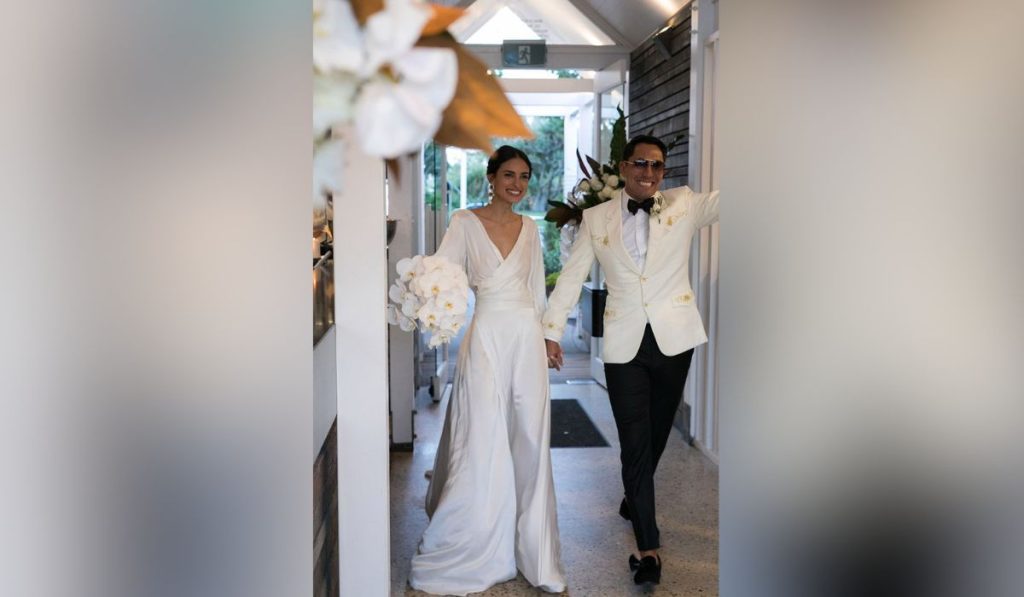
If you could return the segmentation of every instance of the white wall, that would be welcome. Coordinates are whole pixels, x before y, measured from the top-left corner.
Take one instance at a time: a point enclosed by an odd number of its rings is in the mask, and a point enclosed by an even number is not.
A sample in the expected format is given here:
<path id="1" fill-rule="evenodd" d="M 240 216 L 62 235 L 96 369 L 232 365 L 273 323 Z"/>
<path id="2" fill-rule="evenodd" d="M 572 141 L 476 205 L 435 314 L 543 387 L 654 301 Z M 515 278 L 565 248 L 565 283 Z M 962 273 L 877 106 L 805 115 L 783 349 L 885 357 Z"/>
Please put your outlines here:
<path id="1" fill-rule="evenodd" d="M 335 197 L 335 316 L 337 339 L 337 375 L 340 590 L 342 595 L 381 597 L 389 594 L 390 576 L 389 456 L 386 298 L 387 268 L 385 225 L 384 162 L 364 155 L 351 143 L 346 143 L 343 192 Z"/>

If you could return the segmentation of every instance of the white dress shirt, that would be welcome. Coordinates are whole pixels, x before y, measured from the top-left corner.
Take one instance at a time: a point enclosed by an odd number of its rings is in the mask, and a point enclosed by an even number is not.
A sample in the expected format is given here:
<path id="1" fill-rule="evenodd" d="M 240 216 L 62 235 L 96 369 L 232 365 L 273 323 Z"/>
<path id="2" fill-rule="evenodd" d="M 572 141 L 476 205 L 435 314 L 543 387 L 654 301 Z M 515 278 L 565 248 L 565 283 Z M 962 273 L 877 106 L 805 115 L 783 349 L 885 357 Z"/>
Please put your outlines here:
<path id="1" fill-rule="evenodd" d="M 636 214 L 631 214 L 627 206 L 630 198 L 623 192 L 621 203 L 622 225 L 622 235 L 625 248 L 640 270 L 643 271 L 647 252 L 649 235 L 649 214 L 643 210 L 637 210 Z"/>

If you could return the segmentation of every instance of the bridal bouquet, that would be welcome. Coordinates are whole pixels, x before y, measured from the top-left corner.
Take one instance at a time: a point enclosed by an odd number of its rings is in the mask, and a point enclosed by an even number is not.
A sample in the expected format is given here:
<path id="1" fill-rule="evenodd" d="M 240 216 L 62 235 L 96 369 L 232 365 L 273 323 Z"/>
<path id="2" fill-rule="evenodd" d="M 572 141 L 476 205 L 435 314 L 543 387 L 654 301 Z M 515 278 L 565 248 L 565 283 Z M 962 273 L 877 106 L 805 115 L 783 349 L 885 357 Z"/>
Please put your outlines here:
<path id="1" fill-rule="evenodd" d="M 468 304 L 468 281 L 465 273 L 460 267 L 441 256 L 417 256 L 400 260 L 396 266 L 398 277 L 390 288 L 388 295 L 395 304 L 388 305 L 387 319 L 390 324 L 399 326 L 403 331 L 411 331 L 417 327 L 432 334 L 428 346 L 435 347 L 452 340 L 465 323 Z"/>

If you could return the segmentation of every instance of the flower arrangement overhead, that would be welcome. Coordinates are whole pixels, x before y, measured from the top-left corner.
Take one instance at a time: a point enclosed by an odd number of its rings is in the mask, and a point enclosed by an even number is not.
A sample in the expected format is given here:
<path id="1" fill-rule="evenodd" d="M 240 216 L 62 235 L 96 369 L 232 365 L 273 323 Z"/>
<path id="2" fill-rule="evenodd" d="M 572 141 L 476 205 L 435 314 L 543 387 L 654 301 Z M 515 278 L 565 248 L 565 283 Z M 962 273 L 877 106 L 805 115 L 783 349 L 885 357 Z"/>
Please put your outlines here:
<path id="1" fill-rule="evenodd" d="M 583 210 L 594 206 L 613 198 L 624 185 L 619 172 L 619 165 L 625 145 L 625 116 L 621 107 L 617 108 L 619 116 L 613 124 L 608 163 L 601 164 L 588 155 L 584 160 L 578 149 L 576 153 L 583 176 L 569 193 L 565 202 L 552 200 L 548 202 L 550 208 L 545 215 L 545 220 L 555 223 L 556 227 L 560 228 L 570 223 L 581 224 Z"/>
<path id="2" fill-rule="evenodd" d="M 417 0 L 314 0 L 314 32 L 313 53 L 314 75 L 314 137 L 318 151 L 321 145 L 330 142 L 330 130 L 351 124 L 358 142 L 365 153 L 388 159 L 411 153 L 432 139 L 442 144 L 491 151 L 491 137 L 532 137 L 532 133 L 513 108 L 496 79 L 488 71 L 487 67 L 460 45 L 446 29 L 464 13 L 461 9 L 427 4 Z"/>

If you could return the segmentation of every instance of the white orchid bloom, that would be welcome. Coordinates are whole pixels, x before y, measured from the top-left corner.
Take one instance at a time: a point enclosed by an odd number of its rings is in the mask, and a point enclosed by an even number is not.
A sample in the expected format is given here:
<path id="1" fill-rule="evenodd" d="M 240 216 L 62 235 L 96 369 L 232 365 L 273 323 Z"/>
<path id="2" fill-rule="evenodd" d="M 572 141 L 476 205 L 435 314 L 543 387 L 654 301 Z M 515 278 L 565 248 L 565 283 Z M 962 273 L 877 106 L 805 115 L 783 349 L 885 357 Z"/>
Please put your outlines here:
<path id="1" fill-rule="evenodd" d="M 418 40 L 424 27 L 430 19 L 431 11 L 426 5 L 410 0 L 385 0 L 383 9 L 369 16 L 366 23 L 362 38 L 362 46 L 365 53 L 361 73 L 365 76 L 373 76 L 384 64 L 396 62 L 408 54 Z"/>
<path id="2" fill-rule="evenodd" d="M 422 257 L 422 264 L 424 272 L 430 272 L 443 270 L 450 265 L 454 265 L 445 257 L 437 255 L 428 256 Z"/>
<path id="3" fill-rule="evenodd" d="M 408 293 L 401 303 L 401 310 L 402 314 L 413 319 L 421 307 L 423 303 L 412 293 Z"/>
<path id="4" fill-rule="evenodd" d="M 384 65 L 390 66 L 390 74 L 377 76 L 366 85 L 356 107 L 356 127 L 365 151 L 370 154 L 390 158 L 414 151 L 435 134 L 440 126 L 443 112 L 454 96 L 458 75 L 458 61 L 454 52 L 446 48 L 419 48 L 414 46 L 431 14 L 426 6 L 406 0 L 390 0 L 385 3 L 385 9 L 370 16 L 365 29 L 366 75 L 374 74 Z"/>
<path id="5" fill-rule="evenodd" d="M 314 3 L 314 25 L 313 58 L 315 68 L 321 72 L 344 71 L 351 73 L 361 73 L 365 59 L 365 52 L 363 46 L 363 35 L 350 4 L 347 0 L 323 0 Z"/>
<path id="6" fill-rule="evenodd" d="M 589 184 L 590 188 L 594 191 L 600 191 L 604 187 L 604 183 L 596 176 L 589 180 Z"/>
<path id="7" fill-rule="evenodd" d="M 614 188 L 618 188 L 620 181 L 618 175 L 610 174 L 606 179 L 606 185 Z"/>
<path id="8" fill-rule="evenodd" d="M 396 280 L 394 284 L 389 288 L 388 297 L 394 302 L 400 304 L 406 300 L 406 297 L 409 292 L 401 280 Z"/>
<path id="9" fill-rule="evenodd" d="M 417 326 L 415 320 L 412 319 L 403 315 L 399 315 L 399 325 L 402 330 L 406 332 L 410 332 L 416 329 Z"/>
<path id="10" fill-rule="evenodd" d="M 579 183 L 578 188 L 579 190 L 585 193 L 590 191 L 590 184 L 588 180 L 583 180 Z"/>
<path id="11" fill-rule="evenodd" d="M 420 48 L 414 47 L 431 15 L 430 8 L 412 0 L 386 0 L 383 9 L 369 16 L 364 29 L 360 29 L 348 2 L 344 0 L 322 0 L 322 8 L 315 7 L 314 46 L 314 64 L 317 70 L 326 74 L 344 72 L 356 75 L 363 83 L 355 103 L 354 114 L 341 105 L 346 102 L 351 106 L 353 98 L 343 79 L 320 81 L 320 91 L 327 94 L 333 84 L 341 97 L 315 97 L 314 105 L 323 107 L 320 111 L 314 110 L 315 130 L 344 123 L 353 117 L 362 149 L 369 155 L 391 158 L 414 151 L 435 134 L 440 126 L 443 112 L 454 96 L 458 77 L 458 61 L 454 52 L 447 48 Z"/>
<path id="12" fill-rule="evenodd" d="M 435 297 L 446 291 L 450 290 L 458 286 L 458 280 L 442 271 L 436 270 L 425 273 L 413 282 L 413 287 L 416 293 L 422 297 Z"/>
<path id="13" fill-rule="evenodd" d="M 606 186 L 599 192 L 599 196 L 600 196 L 607 200 L 613 198 L 616 193 L 616 189 L 610 186 Z"/>
<path id="14" fill-rule="evenodd" d="M 413 257 L 401 259 L 396 265 L 396 271 L 402 282 L 409 282 L 416 277 L 421 275 L 423 267 L 423 256 L 417 255 Z"/>
<path id="15" fill-rule="evenodd" d="M 343 159 L 343 146 L 339 140 L 333 139 L 321 144 L 314 153 L 313 162 L 313 192 L 314 202 L 318 204 L 323 202 L 323 196 L 328 193 L 337 193 L 341 188 L 341 167 Z"/>
<path id="16" fill-rule="evenodd" d="M 465 322 L 465 318 L 463 314 L 456 316 L 446 316 L 442 318 L 439 324 L 440 330 L 454 337 L 459 331 Z"/>
<path id="17" fill-rule="evenodd" d="M 448 316 L 463 314 L 467 311 L 468 307 L 467 297 L 458 292 L 454 289 L 443 292 L 437 296 L 435 300 Z"/>
<path id="18" fill-rule="evenodd" d="M 358 90 L 359 80 L 353 73 L 341 71 L 326 73 L 315 73 L 313 83 L 313 122 L 315 138 L 321 138 L 329 128 L 350 122 L 355 114 L 355 104 Z"/>
<path id="19" fill-rule="evenodd" d="M 423 305 L 416 314 L 417 319 L 425 325 L 429 330 L 436 330 L 443 316 L 443 312 L 431 301 Z"/>

